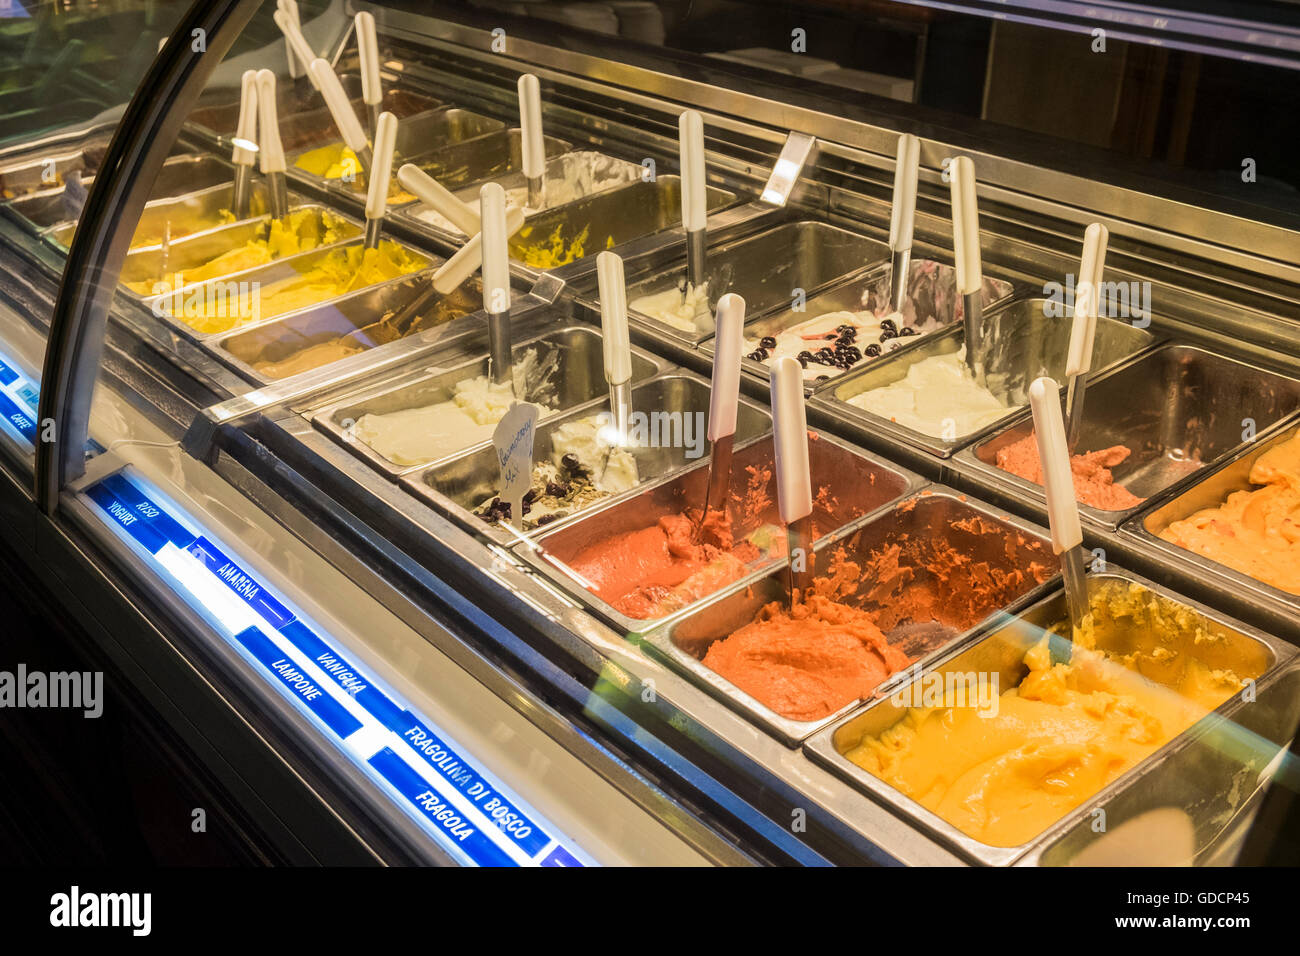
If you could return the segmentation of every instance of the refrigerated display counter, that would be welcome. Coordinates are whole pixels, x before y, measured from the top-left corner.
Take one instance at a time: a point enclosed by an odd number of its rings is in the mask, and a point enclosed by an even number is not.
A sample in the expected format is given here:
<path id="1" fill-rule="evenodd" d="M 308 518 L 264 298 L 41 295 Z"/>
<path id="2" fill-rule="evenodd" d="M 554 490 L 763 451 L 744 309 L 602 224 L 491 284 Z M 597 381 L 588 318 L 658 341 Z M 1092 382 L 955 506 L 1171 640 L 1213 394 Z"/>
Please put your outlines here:
<path id="1" fill-rule="evenodd" d="M 503 865 L 921 865 L 1222 864 L 1259 862 L 1258 808 L 1296 787 L 1300 618 L 1292 520 L 1300 415 L 1300 264 L 1295 169 L 1280 167 L 1279 130 L 1241 127 L 1240 160 L 1200 146 L 1219 96 L 1258 72 L 1272 83 L 1244 112 L 1296 103 L 1297 27 L 1263 9 L 1152 20 L 1022 6 L 989 18 L 978 4 L 304 3 L 225 0 L 146 16 L 166 42 L 133 49 L 125 72 L 95 87 L 107 112 L 76 122 L 29 93 L 0 146 L 0 447 L 6 541 L 89 627 L 98 645 L 245 810 L 277 858 L 289 861 Z M 1087 564 L 1087 627 L 1072 633 L 1028 412 L 1030 382 L 1046 374 L 1065 386 L 1086 227 L 1107 232 L 1090 364 L 1068 391 L 1082 406 L 1072 466 Z M 808 510 L 791 526 L 770 374 L 780 358 L 795 359 L 808 435 Z M 709 430 L 719 354 L 738 362 L 734 437 Z M 973 260 L 950 199 L 960 156 L 976 173 Z M 900 231 L 895 176 L 913 143 L 917 173 L 913 229 Z M 24 90 L 62 81 L 67 60 L 18 74 Z M 741 354 L 714 325 L 742 297 Z M 48 47 L 76 25 L 35 4 Z M 67 71 L 70 91 L 106 71 L 85 63 Z M 623 299 L 630 344 L 611 333 Z M 22 30 L 2 40 L 43 49 Z"/>

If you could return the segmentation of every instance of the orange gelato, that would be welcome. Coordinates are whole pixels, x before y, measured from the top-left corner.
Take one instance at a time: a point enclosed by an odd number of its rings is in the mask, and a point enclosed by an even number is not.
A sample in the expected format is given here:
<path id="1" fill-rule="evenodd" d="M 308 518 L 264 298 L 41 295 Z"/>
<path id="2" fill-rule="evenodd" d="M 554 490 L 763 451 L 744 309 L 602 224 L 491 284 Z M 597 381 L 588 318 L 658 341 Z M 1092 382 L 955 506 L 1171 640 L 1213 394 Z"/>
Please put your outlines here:
<path id="1" fill-rule="evenodd" d="M 1260 456 L 1249 471 L 1249 481 L 1260 488 L 1232 492 L 1219 507 L 1204 509 L 1169 525 L 1159 537 L 1290 593 L 1300 594 L 1300 437 L 1299 433 Z"/>
<path id="2" fill-rule="evenodd" d="M 1125 461 L 1132 451 L 1122 444 L 1104 449 L 1071 456 L 1070 463 L 1076 498 L 1082 503 L 1104 511 L 1122 511 L 1136 506 L 1146 499 L 1135 496 L 1115 481 L 1111 469 Z M 996 453 L 996 463 L 999 468 L 1032 483 L 1042 485 L 1043 478 L 1036 437 L 1032 434 L 1004 447 Z"/>
<path id="3" fill-rule="evenodd" d="M 844 559 L 840 552 L 830 577 L 817 578 L 802 601 L 788 608 L 782 601 L 767 604 L 751 623 L 711 645 L 702 662 L 778 714 L 794 720 L 809 721 L 824 718 L 869 695 L 885 678 L 909 665 L 911 658 L 899 648 L 890 644 L 869 613 L 836 600 L 856 588 L 862 571 L 858 565 Z"/>

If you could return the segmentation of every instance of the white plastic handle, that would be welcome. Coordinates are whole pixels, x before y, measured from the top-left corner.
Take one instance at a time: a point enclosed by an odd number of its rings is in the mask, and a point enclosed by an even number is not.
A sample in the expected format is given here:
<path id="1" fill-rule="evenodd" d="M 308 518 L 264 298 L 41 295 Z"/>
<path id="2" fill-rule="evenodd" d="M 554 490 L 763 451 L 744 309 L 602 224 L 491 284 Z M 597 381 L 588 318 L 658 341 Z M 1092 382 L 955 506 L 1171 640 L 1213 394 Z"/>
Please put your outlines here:
<path id="1" fill-rule="evenodd" d="M 528 179 L 544 176 L 545 156 L 542 122 L 540 88 L 538 78 L 532 74 L 524 74 L 519 77 L 517 85 L 519 101 L 522 144 L 522 171 Z"/>
<path id="2" fill-rule="evenodd" d="M 257 72 L 256 80 L 258 93 L 259 131 L 259 147 L 260 169 L 263 174 L 285 172 L 286 162 L 279 133 L 276 100 L 276 76 L 270 69 L 262 69 Z"/>
<path id="3" fill-rule="evenodd" d="M 683 227 L 690 233 L 705 229 L 707 217 L 705 160 L 702 117 L 697 111 L 689 110 L 682 113 L 679 118 L 682 212 Z"/>
<path id="4" fill-rule="evenodd" d="M 953 221 L 955 258 L 958 292 L 965 295 L 980 292 L 982 285 L 982 271 L 976 187 L 973 163 L 967 156 L 954 157 L 950 165 L 950 189 Z"/>
<path id="5" fill-rule="evenodd" d="M 1082 543 L 1082 535 L 1073 482 L 1057 383 L 1049 377 L 1039 377 L 1030 386 L 1029 395 L 1044 481 L 1053 551 L 1058 555 Z"/>
<path id="6" fill-rule="evenodd" d="M 238 165 L 252 166 L 256 158 L 258 116 L 260 107 L 257 83 L 257 70 L 245 70 L 241 78 L 241 90 L 240 109 L 232 153 L 232 162 Z"/>
<path id="7" fill-rule="evenodd" d="M 915 209 L 918 191 L 920 140 L 912 134 L 902 134 L 899 139 L 892 199 L 889 245 L 893 252 L 911 249 L 913 240 Z"/>
<path id="8" fill-rule="evenodd" d="M 413 164 L 406 163 L 397 172 L 398 182 L 407 190 L 469 237 L 476 235 L 481 229 L 481 217 L 470 207 L 461 201 L 426 172 Z"/>
<path id="9" fill-rule="evenodd" d="M 727 293 L 719 299 L 716 310 L 715 350 L 707 437 L 711 442 L 735 433 L 743 342 L 743 329 L 746 307 L 745 301 L 739 294 Z"/>
<path id="10" fill-rule="evenodd" d="M 363 151 L 368 145 L 365 133 L 341 84 L 328 62 L 321 58 L 316 58 L 311 62 L 309 70 L 314 78 L 339 131 L 346 145 L 356 153 Z"/>
<path id="11" fill-rule="evenodd" d="M 383 93 L 381 85 L 376 25 L 373 15 L 365 11 L 356 13 L 354 20 L 358 49 L 362 89 L 362 99 L 367 104 L 377 106 L 382 103 Z"/>
<path id="12" fill-rule="evenodd" d="M 597 255 L 598 284 L 602 326 L 605 378 L 610 385 L 620 385 L 629 381 L 632 375 L 627 308 L 627 300 L 623 261 L 616 253 L 604 251 Z"/>
<path id="13" fill-rule="evenodd" d="M 812 501 L 807 429 L 804 402 L 803 369 L 794 357 L 786 356 L 774 362 L 770 374 L 770 395 L 773 415 L 774 445 L 779 511 L 782 522 L 789 524 L 812 513 Z"/>
<path id="14" fill-rule="evenodd" d="M 457 288 L 482 265 L 482 232 L 476 232 L 460 249 L 435 271 L 432 282 L 435 289 L 441 294 L 445 295 Z M 506 211 L 506 231 L 511 236 L 521 228 L 525 220 L 524 211 L 517 207 Z"/>
<path id="15" fill-rule="evenodd" d="M 387 208 L 387 200 L 391 178 L 391 170 L 398 124 L 397 118 L 391 112 L 382 112 L 379 117 L 376 130 L 372 168 L 370 173 L 365 214 L 368 219 L 383 219 Z"/>
<path id="16" fill-rule="evenodd" d="M 482 222 L 481 229 L 483 257 L 482 272 L 485 309 L 490 313 L 508 312 L 510 307 L 510 291 L 505 192 L 501 185 L 493 182 L 484 185 L 480 191 L 480 211 Z"/>
<path id="17" fill-rule="evenodd" d="M 274 21 L 285 37 L 291 76 L 300 76 L 305 71 L 314 87 L 321 89 L 317 78 L 311 75 L 308 66 L 316 56 L 302 33 L 296 4 L 291 0 L 286 0 L 285 4 L 273 14 Z"/>
<path id="18" fill-rule="evenodd" d="M 1087 227 L 1076 285 L 1074 317 L 1065 374 L 1072 377 L 1090 372 L 1091 366 L 1099 302 L 1098 295 L 1102 278 L 1109 232 L 1101 223 L 1093 223 Z"/>

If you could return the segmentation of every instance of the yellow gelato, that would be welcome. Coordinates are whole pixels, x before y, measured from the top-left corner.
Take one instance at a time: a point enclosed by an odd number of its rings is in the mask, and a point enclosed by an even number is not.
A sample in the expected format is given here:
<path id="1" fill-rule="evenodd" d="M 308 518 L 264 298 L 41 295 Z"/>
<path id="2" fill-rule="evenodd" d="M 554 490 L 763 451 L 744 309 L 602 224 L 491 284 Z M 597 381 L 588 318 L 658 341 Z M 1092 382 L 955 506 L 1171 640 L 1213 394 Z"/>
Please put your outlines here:
<path id="1" fill-rule="evenodd" d="M 295 166 L 311 174 L 328 179 L 344 179 L 354 184 L 359 191 L 365 191 L 367 183 L 366 176 L 354 151 L 342 143 L 335 143 L 308 151 L 295 160 Z M 388 204 L 403 204 L 415 201 L 416 197 L 402 189 L 395 176 L 390 180 Z"/>
<path id="2" fill-rule="evenodd" d="M 1070 663 L 1051 663 L 1048 633 L 1023 656 L 1028 672 L 1019 685 L 1002 693 L 991 713 L 972 706 L 954 706 L 959 689 L 935 689 L 943 705 L 910 707 L 899 721 L 877 737 L 865 737 L 845 756 L 985 845 L 1014 848 L 1029 841 L 1220 704 L 1243 686 L 1236 671 L 1212 668 L 1198 657 L 1204 644 L 1222 640 L 1204 629 L 1201 619 L 1189 609 L 1154 597 L 1138 585 L 1100 587 L 1093 596 L 1093 615 L 1110 630 L 1107 643 L 1125 650 L 1095 650 L 1097 631 L 1092 622 L 1077 635 Z M 1113 628 L 1123 628 L 1117 641 Z"/>
<path id="3" fill-rule="evenodd" d="M 534 227 L 526 225 L 516 233 L 510 242 L 510 256 L 531 267 L 541 269 L 556 268 L 582 258 L 589 253 L 586 248 L 590 232 L 590 225 L 585 226 L 568 242 L 564 236 L 564 224 L 558 224 L 551 233 L 542 238 Z M 613 235 L 606 238 L 603 248 L 608 249 L 614 247 Z"/>
<path id="4" fill-rule="evenodd" d="M 420 270 L 426 263 L 392 241 L 382 241 L 378 249 L 366 250 L 359 244 L 332 249 L 318 257 L 306 257 L 299 274 L 263 285 L 218 281 L 177 293 L 160 302 L 160 308 L 202 333 L 224 332 L 246 324 L 305 308 L 365 287 Z"/>
<path id="5" fill-rule="evenodd" d="M 312 250 L 339 240 L 339 228 L 346 224 L 339 217 L 326 213 L 320 216 L 313 210 L 299 210 L 291 213 L 287 224 L 278 220 L 270 220 L 260 236 L 217 256 L 198 266 L 159 279 L 126 282 L 127 287 L 143 296 L 232 274 L 262 265 L 283 257 Z"/>

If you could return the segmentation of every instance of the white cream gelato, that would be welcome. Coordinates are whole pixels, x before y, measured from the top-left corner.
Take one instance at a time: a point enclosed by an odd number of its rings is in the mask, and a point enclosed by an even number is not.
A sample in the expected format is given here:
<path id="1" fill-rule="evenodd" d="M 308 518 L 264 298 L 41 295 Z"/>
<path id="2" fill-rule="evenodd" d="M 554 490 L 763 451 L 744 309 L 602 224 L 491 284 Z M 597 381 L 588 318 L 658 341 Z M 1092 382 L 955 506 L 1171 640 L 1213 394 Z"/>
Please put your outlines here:
<path id="1" fill-rule="evenodd" d="M 593 484 L 599 491 L 609 494 L 618 494 L 635 486 L 639 479 L 637 464 L 635 458 L 628 449 L 611 444 L 607 434 L 602 434 L 602 429 L 609 427 L 609 418 L 605 413 L 562 423 L 552 433 L 552 461 L 558 465 L 566 454 L 573 454 L 583 469 L 590 474 Z"/>
<path id="2" fill-rule="evenodd" d="M 976 382 L 965 364 L 965 351 L 963 347 L 957 352 L 927 358 L 912 365 L 903 380 L 859 394 L 847 399 L 850 404 L 929 436 L 946 440 L 956 440 L 1000 419 L 1018 407 L 1006 404 L 985 387 Z"/>
<path id="3" fill-rule="evenodd" d="M 764 357 L 756 360 L 767 366 L 780 357 L 798 358 L 801 353 L 811 353 L 812 357 L 803 363 L 803 377 L 806 383 L 835 376 L 912 341 L 911 332 L 900 336 L 904 320 L 899 313 L 879 317 L 870 311 L 844 311 L 826 313 L 769 336 L 757 335 L 745 338 L 745 354 L 753 359 L 761 351 Z M 841 339 L 856 352 L 844 352 L 837 347 Z M 854 330 L 846 339 L 840 330 L 849 327 Z M 837 355 L 817 354 L 826 348 Z M 881 326 L 887 320 L 892 326 Z"/>
<path id="4" fill-rule="evenodd" d="M 639 297 L 629 302 L 629 309 L 657 320 L 669 326 L 689 332 L 707 331 L 712 324 L 707 281 L 697 286 L 688 286 L 684 296 L 681 289 L 675 286 L 659 292 Z"/>

